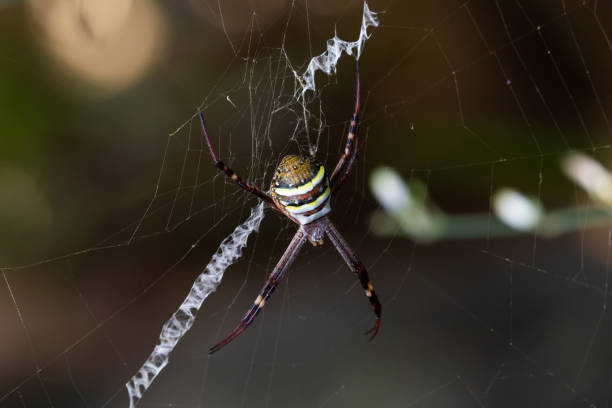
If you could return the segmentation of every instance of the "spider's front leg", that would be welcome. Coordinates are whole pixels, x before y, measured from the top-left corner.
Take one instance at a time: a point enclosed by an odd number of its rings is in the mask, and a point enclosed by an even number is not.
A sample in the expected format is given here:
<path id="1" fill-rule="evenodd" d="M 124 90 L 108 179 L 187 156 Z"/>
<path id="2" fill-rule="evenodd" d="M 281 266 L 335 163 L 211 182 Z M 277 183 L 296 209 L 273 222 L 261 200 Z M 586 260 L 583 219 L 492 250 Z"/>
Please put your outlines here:
<path id="1" fill-rule="evenodd" d="M 356 255 L 342 236 L 331 222 L 327 219 L 326 232 L 331 241 L 344 260 L 358 278 L 370 303 L 373 308 L 376 319 L 373 327 L 364 334 L 371 334 L 369 341 L 373 340 L 379 330 L 381 319 L 381 305 L 371 283 L 366 269 L 362 262 L 358 259 Z"/>
<path id="2" fill-rule="evenodd" d="M 330 179 L 330 184 L 332 187 L 332 194 L 335 194 L 342 185 L 350 173 L 358 153 L 358 133 L 359 121 L 360 99 L 360 75 L 359 62 L 357 59 L 356 66 L 356 75 L 357 79 L 354 112 L 351 119 L 344 151 L 332 173 Z"/>
<path id="3" fill-rule="evenodd" d="M 209 152 L 217 168 L 222 171 L 233 181 L 245 190 L 253 194 L 262 200 L 271 208 L 278 210 L 271 197 L 255 185 L 246 182 L 239 176 L 221 160 L 217 156 L 209 137 L 202 112 L 200 112 L 199 115 L 201 126 L 205 140 L 209 149 Z"/>
<path id="4" fill-rule="evenodd" d="M 242 333 L 250 325 L 261 310 L 284 276 L 286 272 L 295 259 L 300 249 L 306 240 L 306 233 L 300 228 L 295 235 L 276 266 L 270 275 L 266 283 L 255 300 L 253 305 L 244 316 L 240 324 L 225 338 L 214 346 L 210 348 L 209 353 L 211 354 L 219 350 L 228 344 Z"/>

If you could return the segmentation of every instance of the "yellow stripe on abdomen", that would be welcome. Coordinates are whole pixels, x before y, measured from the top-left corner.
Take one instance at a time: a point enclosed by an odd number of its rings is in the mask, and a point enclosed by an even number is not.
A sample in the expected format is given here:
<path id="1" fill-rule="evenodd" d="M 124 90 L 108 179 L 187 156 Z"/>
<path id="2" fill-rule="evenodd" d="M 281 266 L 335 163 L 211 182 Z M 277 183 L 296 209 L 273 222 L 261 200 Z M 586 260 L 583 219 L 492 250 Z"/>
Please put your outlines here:
<path id="1" fill-rule="evenodd" d="M 314 210 L 318 207 L 328 199 L 330 195 L 330 188 L 328 185 L 324 192 L 311 202 L 307 203 L 297 206 L 285 206 L 285 208 L 289 213 L 294 214 L 299 214 Z"/>
<path id="2" fill-rule="evenodd" d="M 275 193 L 283 196 L 291 196 L 304 194 L 310 191 L 315 187 L 323 180 L 325 172 L 324 167 L 320 166 L 319 170 L 316 176 L 305 184 L 296 187 L 288 188 L 275 187 L 274 190 Z"/>

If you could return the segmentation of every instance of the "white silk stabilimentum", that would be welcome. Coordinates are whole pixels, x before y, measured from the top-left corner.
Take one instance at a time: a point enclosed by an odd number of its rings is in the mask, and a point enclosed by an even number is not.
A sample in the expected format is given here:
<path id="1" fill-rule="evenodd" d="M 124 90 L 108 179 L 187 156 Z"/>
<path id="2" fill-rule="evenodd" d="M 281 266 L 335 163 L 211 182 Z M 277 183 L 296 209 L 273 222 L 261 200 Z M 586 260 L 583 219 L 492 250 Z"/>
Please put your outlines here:
<path id="1" fill-rule="evenodd" d="M 159 342 L 145 362 L 131 379 L 126 384 L 130 402 L 130 408 L 134 408 L 155 379 L 168 363 L 170 354 L 180 340 L 193 325 L 195 317 L 203 302 L 219 285 L 226 269 L 240 257 L 251 233 L 258 230 L 260 223 L 263 218 L 263 204 L 260 203 L 257 207 L 253 208 L 249 218 L 235 229 L 232 234 L 225 238 L 205 269 L 198 277 L 194 283 L 188 295 L 178 309 L 164 325 L 159 338 Z M 347 42 L 335 36 L 327 41 L 327 51 L 311 59 L 305 72 L 301 75 L 294 73 L 300 84 L 302 96 L 307 90 L 316 90 L 315 74 L 318 69 L 329 75 L 335 74 L 337 63 L 343 52 L 359 59 L 366 41 L 370 36 L 367 32 L 367 27 L 379 25 L 377 14 L 369 10 L 368 5 L 364 2 L 362 22 L 359 39 L 353 42 Z"/>
<path id="2" fill-rule="evenodd" d="M 302 75 L 297 77 L 302 87 L 302 95 L 308 90 L 316 90 L 315 81 L 315 74 L 318 69 L 329 75 L 336 73 L 337 63 L 343 52 L 349 55 L 354 55 L 357 60 L 360 58 L 365 42 L 370 36 L 366 29 L 371 26 L 376 27 L 380 24 L 376 13 L 371 11 L 366 2 L 364 2 L 361 28 L 358 41 L 348 42 L 341 39 L 336 35 L 327 41 L 327 50 L 321 54 L 312 58 L 306 70 Z"/>
<path id="3" fill-rule="evenodd" d="M 235 229 L 232 233 L 224 239 L 203 272 L 198 276 L 189 293 L 178 309 L 164 325 L 161 332 L 158 343 L 146 361 L 126 385 L 130 401 L 130 408 L 134 407 L 157 376 L 168 363 L 170 354 L 179 341 L 193 325 L 196 315 L 205 299 L 214 292 L 220 283 L 226 269 L 240 257 L 249 237 L 252 232 L 257 231 L 263 217 L 264 204 L 261 203 L 252 209 L 249 218 Z"/>

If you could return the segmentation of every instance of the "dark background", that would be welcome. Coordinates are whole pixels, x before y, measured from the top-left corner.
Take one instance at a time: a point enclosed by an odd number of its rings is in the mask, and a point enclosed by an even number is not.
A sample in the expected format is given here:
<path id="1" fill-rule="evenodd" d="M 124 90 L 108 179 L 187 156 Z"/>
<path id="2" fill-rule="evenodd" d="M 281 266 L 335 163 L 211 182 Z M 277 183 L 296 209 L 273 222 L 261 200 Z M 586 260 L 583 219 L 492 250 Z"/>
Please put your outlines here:
<path id="1" fill-rule="evenodd" d="M 376 237 L 369 229 L 370 214 L 378 207 L 367 188 L 367 176 L 373 167 L 385 164 L 427 184 L 430 203 L 449 213 L 488 214 L 493 190 L 510 186 L 538 199 L 546 209 L 591 205 L 587 196 L 561 174 L 559 162 L 568 151 L 580 150 L 609 167 L 612 49 L 612 9 L 606 1 L 435 1 L 427 2 L 371 1 L 371 10 L 384 11 L 361 60 L 363 95 L 362 150 L 355 172 L 333 204 L 332 219 L 364 261 L 384 306 L 381 334 L 370 344 L 361 334 L 372 322 L 370 306 L 332 246 L 303 249 L 288 277 L 249 330 L 221 352 L 209 358 L 206 350 L 239 322 L 296 228 L 270 212 L 251 239 L 242 259 L 229 269 L 218 291 L 207 299 L 192 330 L 178 345 L 168 365 L 141 402 L 140 407 L 321 407 L 366 406 L 457 407 L 608 407 L 612 391 L 612 322 L 607 311 L 610 229 L 583 230 L 550 239 L 531 234 L 513 239 L 477 239 L 417 244 L 403 237 Z M 298 104 L 288 104 L 279 116 L 259 115 L 262 101 L 291 101 L 291 94 L 270 96 L 280 77 L 265 79 L 283 46 L 295 69 L 302 70 L 310 57 L 320 53 L 336 27 L 340 38 L 355 40 L 361 13 L 360 1 L 205 1 L 167 2 L 0 1 L 0 267 L 0 407 L 127 407 L 124 385 L 153 349 L 163 322 L 173 313 L 220 242 L 244 218 L 256 201 L 219 177 L 201 149 L 198 123 L 189 119 L 203 107 L 214 140 L 237 172 L 265 187 L 279 157 L 308 145 L 303 129 L 291 140 Z M 354 61 L 344 56 L 335 77 L 316 76 L 321 89 L 309 110 L 326 115 L 317 156 L 332 167 L 342 148 L 354 92 Z M 267 134 L 259 124 L 272 124 Z"/>

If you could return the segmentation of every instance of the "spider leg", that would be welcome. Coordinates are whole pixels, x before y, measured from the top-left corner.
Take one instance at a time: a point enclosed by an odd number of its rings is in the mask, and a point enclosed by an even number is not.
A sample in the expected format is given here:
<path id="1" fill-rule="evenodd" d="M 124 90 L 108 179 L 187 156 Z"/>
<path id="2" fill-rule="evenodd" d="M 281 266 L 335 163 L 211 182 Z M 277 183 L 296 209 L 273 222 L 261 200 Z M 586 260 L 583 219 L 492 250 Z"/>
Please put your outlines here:
<path id="1" fill-rule="evenodd" d="M 228 344 L 246 330 L 264 306 L 266 302 L 275 290 L 278 285 L 283 278 L 286 272 L 295 259 L 300 249 L 306 240 L 306 233 L 300 228 L 297 232 L 269 277 L 266 283 L 255 300 L 253 305 L 245 315 L 238 326 L 227 336 L 209 350 L 210 354 L 217 352 Z"/>
<path id="2" fill-rule="evenodd" d="M 356 94 L 356 98 L 354 110 L 350 124 L 344 151 L 332 173 L 330 179 L 330 184 L 332 187 L 332 194 L 338 190 L 350 173 L 358 152 L 358 123 L 360 104 L 360 77 L 359 62 L 357 59 L 356 66 L 357 77 Z"/>
<path id="3" fill-rule="evenodd" d="M 222 171 L 242 188 L 258 197 L 271 206 L 271 207 L 276 209 L 276 206 L 270 196 L 254 185 L 244 181 L 231 169 L 226 165 L 223 161 L 219 160 L 213 148 L 207 132 L 202 112 L 200 112 L 199 117 L 204 137 L 208 146 L 212 158 L 217 168 Z"/>
<path id="4" fill-rule="evenodd" d="M 374 326 L 364 334 L 371 334 L 369 341 L 373 340 L 379 331 L 381 319 L 381 305 L 371 283 L 366 269 L 362 262 L 358 259 L 354 252 L 332 223 L 328 219 L 326 230 L 327 235 L 344 260 L 358 278 L 373 309 L 376 318 Z"/>

